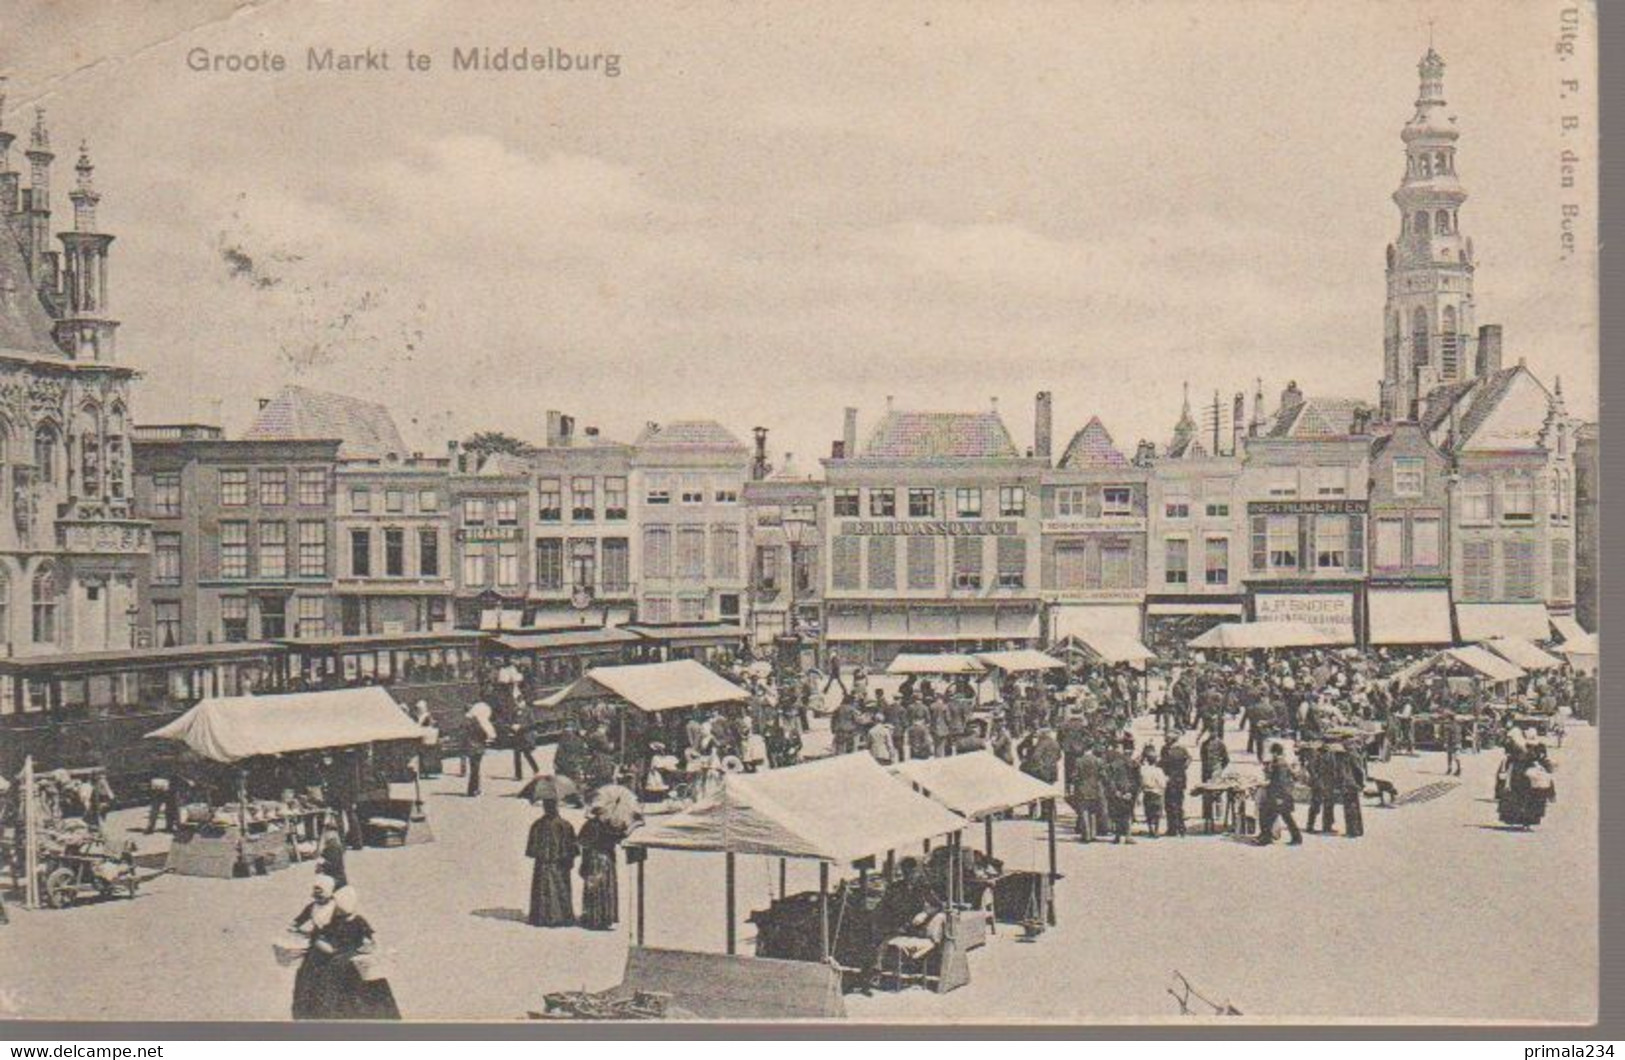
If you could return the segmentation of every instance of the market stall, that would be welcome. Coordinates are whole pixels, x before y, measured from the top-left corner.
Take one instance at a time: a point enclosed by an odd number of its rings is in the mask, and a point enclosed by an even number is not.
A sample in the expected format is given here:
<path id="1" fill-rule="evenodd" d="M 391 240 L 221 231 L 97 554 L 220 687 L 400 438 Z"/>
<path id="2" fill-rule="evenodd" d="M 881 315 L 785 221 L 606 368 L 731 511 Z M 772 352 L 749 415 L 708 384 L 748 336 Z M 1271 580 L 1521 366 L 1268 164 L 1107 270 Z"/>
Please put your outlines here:
<path id="1" fill-rule="evenodd" d="M 1223 622 L 1188 641 L 1190 647 L 1208 650 L 1236 651 L 1335 646 L 1333 639 L 1314 625 L 1297 621 L 1283 620 L 1256 622 Z"/>
<path id="2" fill-rule="evenodd" d="M 1526 674 L 1522 668 L 1481 646 L 1465 645 L 1439 651 L 1396 672 L 1388 681 L 1398 689 L 1429 677 L 1444 679 L 1451 692 L 1459 697 L 1478 692 L 1472 714 L 1456 713 L 1455 720 L 1462 727 L 1465 744 L 1476 750 L 1484 744 L 1487 726 L 1491 728 L 1509 712 L 1505 705 L 1483 704 L 1484 697 L 1509 693 L 1512 683 Z M 1415 714 L 1404 721 L 1409 727 L 1409 746 L 1421 748 L 1442 746 L 1441 727 L 1450 719 L 1430 714 Z"/>
<path id="3" fill-rule="evenodd" d="M 1055 801 L 1059 794 L 1055 787 L 1041 782 L 986 751 L 940 758 L 909 760 L 895 767 L 896 774 L 919 792 L 970 821 L 984 824 L 984 844 L 980 856 L 960 857 L 960 881 L 955 885 L 971 908 L 980 908 L 983 889 L 991 890 L 993 914 L 1001 922 L 1026 924 L 1033 933 L 1056 922 L 1053 883 L 1058 878 Z M 1017 809 L 1040 807 L 1045 825 L 1047 859 L 1042 870 L 1008 870 L 995 858 L 995 820 Z M 971 949 L 982 941 L 974 935 L 981 921 L 967 920 L 966 946 Z"/>
<path id="4" fill-rule="evenodd" d="M 1502 658 L 1526 671 L 1535 671 L 1562 667 L 1562 660 L 1550 654 L 1528 640 L 1512 637 L 1500 637 L 1483 642 L 1482 646 L 1489 649 Z"/>
<path id="5" fill-rule="evenodd" d="M 761 959 L 812 962 L 825 969 L 821 981 L 832 991 L 833 1015 L 843 1015 L 838 989 L 843 979 L 863 978 L 898 941 L 886 917 L 888 888 L 904 886 L 890 872 L 899 853 L 925 849 L 938 838 L 957 846 L 965 822 L 962 818 L 904 785 L 866 755 L 843 755 L 762 773 L 726 775 L 719 791 L 683 813 L 643 827 L 625 840 L 629 862 L 635 865 L 635 951 L 628 965 L 644 951 L 644 870 L 647 850 L 719 853 L 725 855 L 725 953 L 742 964 Z M 749 918 L 759 928 L 755 958 L 737 956 L 736 861 L 740 856 L 779 859 L 779 897 Z M 956 896 L 949 895 L 934 938 L 913 940 L 928 943 L 930 953 L 918 952 L 921 976 L 942 991 L 969 982 Z M 816 893 L 786 894 L 788 860 L 814 861 L 820 870 Z M 831 871 L 845 868 L 858 873 L 831 893 Z M 883 856 L 887 869 L 870 878 Z"/>
<path id="6" fill-rule="evenodd" d="M 167 869 L 178 874 L 231 877 L 270 872 L 311 854 L 319 827 L 330 812 L 347 813 L 369 838 L 381 844 L 425 842 L 432 838 L 409 762 L 425 735 L 382 687 L 366 687 L 270 696 L 239 696 L 203 700 L 185 714 L 146 737 L 179 743 L 199 759 L 228 769 L 235 797 L 184 808 L 168 857 Z M 322 782 L 297 791 L 295 778 L 318 778 Z M 251 786 L 265 793 L 252 799 Z"/>
<path id="7" fill-rule="evenodd" d="M 0 793 L 6 800 L 4 819 L 13 886 L 22 890 L 27 907 L 66 908 L 88 898 L 135 897 L 138 887 L 133 843 L 109 844 L 102 828 L 102 814 L 112 801 L 103 770 L 98 768 L 36 772 L 30 756 L 13 785 L 0 777 Z"/>

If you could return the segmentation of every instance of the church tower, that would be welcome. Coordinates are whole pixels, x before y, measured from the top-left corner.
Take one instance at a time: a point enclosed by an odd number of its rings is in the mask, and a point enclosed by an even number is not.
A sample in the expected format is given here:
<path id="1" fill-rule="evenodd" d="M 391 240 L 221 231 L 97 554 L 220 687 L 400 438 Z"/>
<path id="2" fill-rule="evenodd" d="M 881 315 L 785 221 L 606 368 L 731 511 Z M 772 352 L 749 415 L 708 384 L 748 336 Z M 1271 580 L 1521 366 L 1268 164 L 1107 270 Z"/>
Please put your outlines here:
<path id="1" fill-rule="evenodd" d="M 1419 401 L 1438 385 L 1470 379 L 1477 374 L 1474 321 L 1472 241 L 1460 233 L 1458 213 L 1467 196 L 1457 179 L 1455 153 L 1459 134 L 1444 98 L 1444 63 L 1431 45 L 1419 64 L 1420 92 L 1414 115 L 1401 131 L 1406 157 L 1405 176 L 1392 197 L 1402 215 L 1399 238 L 1387 247 L 1384 376 L 1381 391 L 1381 413 L 1387 421 L 1415 419 Z"/>

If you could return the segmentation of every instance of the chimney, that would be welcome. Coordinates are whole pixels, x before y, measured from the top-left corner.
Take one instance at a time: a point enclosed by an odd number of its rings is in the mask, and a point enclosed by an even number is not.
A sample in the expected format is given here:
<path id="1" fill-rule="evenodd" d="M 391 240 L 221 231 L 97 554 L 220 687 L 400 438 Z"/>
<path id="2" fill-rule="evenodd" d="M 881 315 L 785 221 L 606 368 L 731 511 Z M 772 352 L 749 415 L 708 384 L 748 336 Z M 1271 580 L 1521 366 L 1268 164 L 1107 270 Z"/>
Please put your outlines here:
<path id="1" fill-rule="evenodd" d="M 751 479 L 757 482 L 766 478 L 770 470 L 770 466 L 767 456 L 767 448 L 768 428 L 757 426 L 752 429 L 754 440 L 755 448 L 751 471 Z"/>
<path id="2" fill-rule="evenodd" d="M 1303 394 L 1294 380 L 1290 381 L 1282 393 L 1280 403 L 1282 410 L 1303 404 Z"/>
<path id="3" fill-rule="evenodd" d="M 1266 419 L 1264 404 L 1264 395 L 1261 378 L 1255 378 L 1254 406 L 1253 417 L 1249 432 L 1253 436 L 1257 436 L 1262 432 Z"/>
<path id="4" fill-rule="evenodd" d="M 1476 374 L 1482 377 L 1502 369 L 1502 325 L 1486 324 L 1479 327 Z"/>
<path id="5" fill-rule="evenodd" d="M 845 458 L 845 445 L 843 440 L 835 440 L 831 442 L 831 459 L 836 460 L 840 460 Z"/>
<path id="6" fill-rule="evenodd" d="M 257 409 L 262 410 L 270 403 L 270 399 L 265 397 L 261 397 L 257 399 Z"/>
<path id="7" fill-rule="evenodd" d="M 459 444 L 456 440 L 449 440 L 447 446 L 448 458 L 451 470 L 458 473 L 464 469 L 464 463 Z"/>
<path id="8" fill-rule="evenodd" d="M 1148 467 L 1154 462 L 1156 454 L 1156 448 L 1154 443 L 1148 440 L 1139 440 L 1133 462 L 1138 467 Z"/>
<path id="9" fill-rule="evenodd" d="M 1052 457 L 1053 429 L 1053 404 L 1052 393 L 1048 391 L 1037 392 L 1035 400 L 1035 421 L 1033 455 L 1047 463 Z"/>
<path id="10" fill-rule="evenodd" d="M 841 457 L 849 458 L 855 456 L 857 451 L 858 409 L 854 407 L 847 407 L 844 411 L 844 420 Z"/>

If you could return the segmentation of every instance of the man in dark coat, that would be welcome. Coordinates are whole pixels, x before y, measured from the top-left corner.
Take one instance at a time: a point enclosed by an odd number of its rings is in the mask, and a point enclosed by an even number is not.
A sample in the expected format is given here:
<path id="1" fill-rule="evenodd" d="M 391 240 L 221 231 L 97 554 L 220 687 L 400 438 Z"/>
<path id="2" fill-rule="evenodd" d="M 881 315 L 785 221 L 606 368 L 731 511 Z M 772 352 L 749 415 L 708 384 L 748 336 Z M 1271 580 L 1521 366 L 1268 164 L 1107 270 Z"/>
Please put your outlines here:
<path id="1" fill-rule="evenodd" d="M 575 829 L 560 816 L 557 799 L 544 799 L 544 814 L 533 823 L 529 835 L 525 855 L 534 861 L 528 921 L 532 926 L 567 926 L 575 922 L 571 888 L 571 870 L 579 852 Z"/>
<path id="2" fill-rule="evenodd" d="M 1158 763 L 1168 779 L 1165 792 L 1166 835 L 1186 835 L 1184 802 L 1191 759 L 1190 754 L 1180 743 L 1176 732 L 1166 738 Z"/>
<path id="3" fill-rule="evenodd" d="M 835 753 L 840 754 L 850 753 L 856 749 L 857 734 L 859 730 L 858 709 L 850 695 L 845 695 L 831 716 L 831 730 L 833 737 Z"/>
<path id="4" fill-rule="evenodd" d="M 510 735 L 514 766 L 514 780 L 524 779 L 522 765 L 528 763 L 532 774 L 540 773 L 534 755 L 535 743 L 533 710 L 529 702 L 520 695 L 516 698 L 510 717 Z"/>
<path id="5" fill-rule="evenodd" d="M 1270 758 L 1265 768 L 1266 785 L 1260 800 L 1260 829 L 1257 841 L 1259 845 L 1268 845 L 1274 841 L 1273 829 L 1278 818 L 1285 823 L 1291 836 L 1288 845 L 1302 845 L 1302 835 L 1294 817 L 1293 773 L 1290 764 L 1286 761 L 1283 746 L 1277 742 L 1270 747 Z"/>
<path id="6" fill-rule="evenodd" d="M 1107 750 L 1102 776 L 1114 843 L 1132 844 L 1131 829 L 1134 804 L 1140 793 L 1141 779 L 1139 768 L 1132 755 L 1115 745 Z"/>
<path id="7" fill-rule="evenodd" d="M 1071 801 L 1076 814 L 1078 833 L 1083 842 L 1093 842 L 1099 838 L 1106 819 L 1103 782 L 1103 762 L 1087 742 L 1074 760 L 1069 781 Z"/>
<path id="8" fill-rule="evenodd" d="M 1360 800 L 1362 796 L 1365 780 L 1364 756 L 1357 749 L 1346 748 L 1341 744 L 1334 744 L 1325 752 L 1330 756 L 1331 790 L 1328 796 L 1343 804 L 1346 835 L 1350 838 L 1357 838 L 1363 835 L 1363 814 Z"/>

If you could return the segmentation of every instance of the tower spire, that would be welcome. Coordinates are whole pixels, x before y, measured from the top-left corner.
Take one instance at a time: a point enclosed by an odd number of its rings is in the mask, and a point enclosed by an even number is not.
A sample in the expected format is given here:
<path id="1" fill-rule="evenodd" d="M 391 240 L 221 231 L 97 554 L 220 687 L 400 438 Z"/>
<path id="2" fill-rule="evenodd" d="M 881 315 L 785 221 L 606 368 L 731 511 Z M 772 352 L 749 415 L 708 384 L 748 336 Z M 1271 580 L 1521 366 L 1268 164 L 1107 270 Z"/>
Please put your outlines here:
<path id="1" fill-rule="evenodd" d="M 63 249 L 62 314 L 55 327 L 58 344 L 75 360 L 112 361 L 115 353 L 114 336 L 118 323 L 108 317 L 108 253 L 114 236 L 97 231 L 96 209 L 101 197 L 94 185 L 94 168 L 86 143 L 82 142 L 75 167 L 76 183 L 68 196 L 73 206 L 74 220 L 72 229 L 58 234 Z"/>

